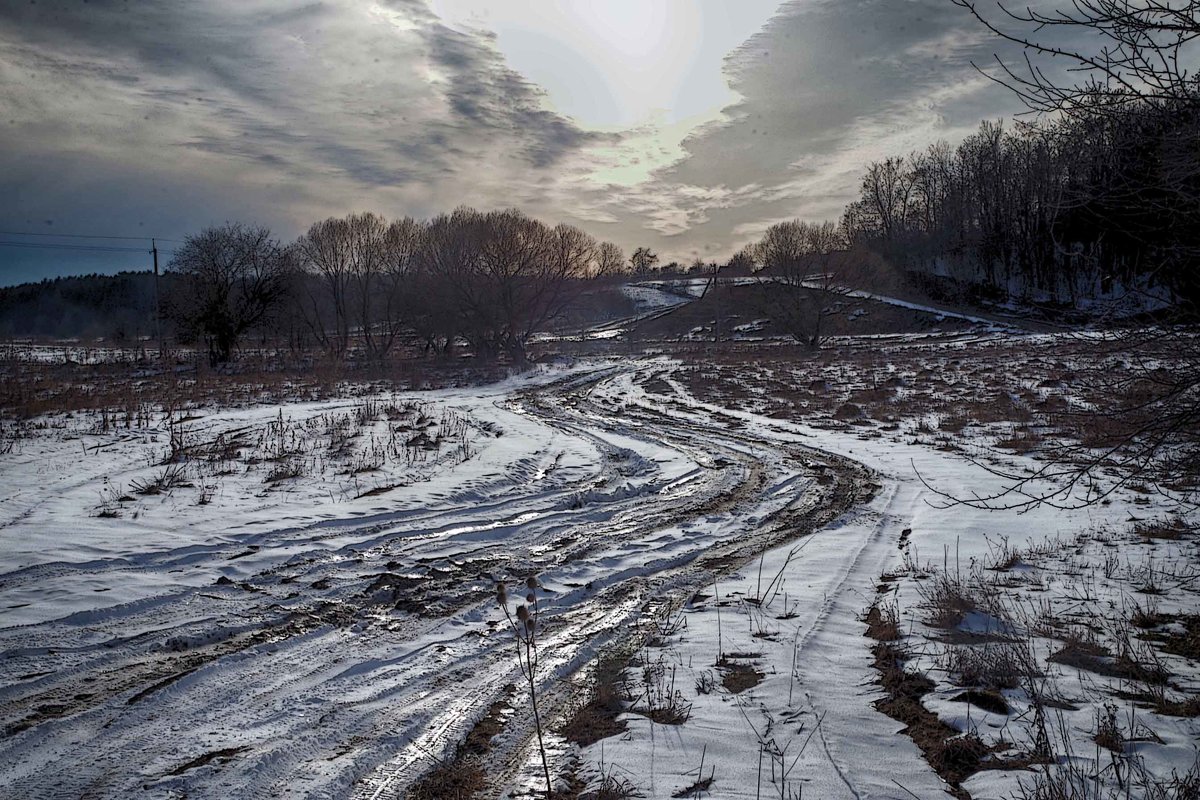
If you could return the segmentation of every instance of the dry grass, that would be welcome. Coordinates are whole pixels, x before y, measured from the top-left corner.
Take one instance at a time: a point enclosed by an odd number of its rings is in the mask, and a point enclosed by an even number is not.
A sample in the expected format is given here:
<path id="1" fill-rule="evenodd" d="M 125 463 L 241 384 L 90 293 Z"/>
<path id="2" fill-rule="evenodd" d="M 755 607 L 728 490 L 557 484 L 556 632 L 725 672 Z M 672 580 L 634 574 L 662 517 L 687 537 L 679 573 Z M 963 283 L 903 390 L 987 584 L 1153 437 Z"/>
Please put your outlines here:
<path id="1" fill-rule="evenodd" d="M 359 396 L 383 391 L 421 389 L 484 384 L 506 376 L 507 368 L 486 364 L 399 358 L 385 364 L 346 364 L 295 356 L 285 352 L 251 353 L 219 369 L 211 369 L 203 359 L 176 359 L 166 362 L 128 359 L 97 363 L 46 363 L 15 357 L 11 349 L 0 354 L 0 418 L 27 420 L 49 414 L 99 412 L 103 429 L 139 427 L 158 414 L 173 415 L 176 410 L 205 407 L 237 407 L 286 401 L 312 401 Z"/>
<path id="2" fill-rule="evenodd" d="M 1134 523 L 1131 530 L 1134 536 L 1147 540 L 1155 540 L 1178 541 L 1190 534 L 1191 529 L 1181 517 L 1172 517 L 1138 521 Z"/>
<path id="3" fill-rule="evenodd" d="M 877 602 L 869 608 L 864 616 L 863 620 L 867 625 L 867 636 L 877 641 L 886 642 L 899 640 L 901 636 L 899 625 L 898 610 L 894 604 L 882 604 Z"/>
<path id="4" fill-rule="evenodd" d="M 925 622 L 932 626 L 944 629 L 952 629 L 961 624 L 966 614 L 973 612 L 978 608 L 977 599 L 964 580 L 941 570 L 930 579 L 919 584 L 919 590 L 925 612 Z"/>
<path id="5" fill-rule="evenodd" d="M 879 642 L 872 649 L 885 696 L 875 703 L 875 708 L 906 726 L 903 732 L 920 748 L 927 761 L 951 787 L 951 794 L 958 798 L 970 798 L 961 787 L 961 781 L 980 770 L 991 749 L 975 734 L 962 734 L 942 721 L 921 703 L 921 698 L 933 690 L 936 685 L 929 677 L 906 669 L 907 653 L 895 643 Z"/>
<path id="6" fill-rule="evenodd" d="M 753 661 L 759 654 L 746 654 L 732 653 L 726 655 L 716 662 L 721 675 L 721 685 L 732 694 L 739 694 L 758 685 L 766 675 L 756 668 Z"/>
<path id="7" fill-rule="evenodd" d="M 592 674 L 592 684 L 585 701 L 572 713 L 558 731 L 566 739 L 583 747 L 624 732 L 625 726 L 618 718 L 625 708 L 623 699 L 628 693 L 623 674 L 630 657 L 628 650 L 616 649 L 602 653 L 597 659 Z"/>
<path id="8" fill-rule="evenodd" d="M 999 691 L 983 689 L 970 689 L 952 698 L 953 701 L 969 703 L 987 712 L 1003 715 L 1009 715 L 1011 710 L 1006 698 Z"/>
<path id="9" fill-rule="evenodd" d="M 504 688 L 504 696 L 491 705 L 486 713 L 472 728 L 458 748 L 452 759 L 437 761 L 436 766 L 411 788 L 407 796 L 413 800 L 467 800 L 488 787 L 487 776 L 483 768 L 483 759 L 492 749 L 491 740 L 502 731 L 504 720 L 511 708 L 509 701 L 515 691 L 515 686 L 509 685 Z"/>
<path id="10" fill-rule="evenodd" d="M 948 647 L 943 656 L 943 666 L 957 685 L 994 690 L 1013 689 L 1029 684 L 1031 678 L 1035 678 L 1038 674 L 1035 658 L 1028 643 L 1024 641 L 1008 642 L 986 642 L 978 645 Z"/>

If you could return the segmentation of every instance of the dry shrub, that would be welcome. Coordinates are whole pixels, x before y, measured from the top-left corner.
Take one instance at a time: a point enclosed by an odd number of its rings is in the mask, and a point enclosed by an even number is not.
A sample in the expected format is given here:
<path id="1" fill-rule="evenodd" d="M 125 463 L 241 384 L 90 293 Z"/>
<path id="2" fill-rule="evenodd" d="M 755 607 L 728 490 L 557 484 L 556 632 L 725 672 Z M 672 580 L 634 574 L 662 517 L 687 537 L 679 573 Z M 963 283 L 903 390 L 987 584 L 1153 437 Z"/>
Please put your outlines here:
<path id="1" fill-rule="evenodd" d="M 1092 739 L 1100 746 L 1114 753 L 1123 753 L 1125 748 L 1126 737 L 1118 719 L 1116 706 L 1109 704 L 1105 704 L 1103 711 L 1097 709 L 1096 724 L 1096 732 Z"/>
<path id="2" fill-rule="evenodd" d="M 852 403 L 843 403 L 834 411 L 833 418 L 844 421 L 857 420 L 864 417 L 864 411 L 859 405 Z"/>
<path id="3" fill-rule="evenodd" d="M 1027 423 L 1033 420 L 1033 415 L 1029 408 L 1007 392 L 1001 391 L 987 398 L 982 398 L 971 406 L 970 415 L 975 421 L 983 423 Z"/>
<path id="4" fill-rule="evenodd" d="M 895 641 L 901 639 L 897 607 L 893 604 L 881 604 L 877 602 L 870 607 L 863 618 L 867 625 L 866 636 L 881 642 Z"/>
<path id="5" fill-rule="evenodd" d="M 921 596 L 926 613 L 925 622 L 932 626 L 949 630 L 959 625 L 966 614 L 976 610 L 978 604 L 974 595 L 962 580 L 945 572 L 939 572 L 931 579 L 918 584 L 918 590 Z"/>
<path id="6" fill-rule="evenodd" d="M 947 416 L 942 417 L 938 423 L 939 430 L 949 433 L 960 433 L 971 421 L 968 415 L 961 413 L 955 413 Z"/>
<path id="7" fill-rule="evenodd" d="M 943 656 L 943 665 L 958 685 L 984 688 L 996 690 L 1013 689 L 1027 684 L 1039 674 L 1034 656 L 1028 642 L 1016 642 L 990 642 L 979 645 L 965 646 L 949 646 Z"/>
<path id="8" fill-rule="evenodd" d="M 1014 430 L 1012 435 L 1001 439 L 996 442 L 996 447 L 1011 450 L 1020 454 L 1027 454 L 1039 448 L 1044 442 L 1043 436 L 1035 431 L 1026 429 L 1024 430 Z"/>
<path id="9" fill-rule="evenodd" d="M 1131 531 L 1134 536 L 1141 539 L 1177 541 L 1182 539 L 1190 532 L 1190 528 L 1180 516 L 1166 518 L 1160 518 L 1138 521 L 1133 524 Z"/>

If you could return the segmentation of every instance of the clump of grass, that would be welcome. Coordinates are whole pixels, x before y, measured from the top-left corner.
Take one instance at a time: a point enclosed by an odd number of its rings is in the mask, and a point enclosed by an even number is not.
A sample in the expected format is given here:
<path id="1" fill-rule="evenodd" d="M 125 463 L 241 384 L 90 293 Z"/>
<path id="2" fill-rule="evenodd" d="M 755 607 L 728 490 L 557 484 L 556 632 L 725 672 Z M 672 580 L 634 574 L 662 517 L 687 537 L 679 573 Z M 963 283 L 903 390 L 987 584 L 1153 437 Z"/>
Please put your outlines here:
<path id="1" fill-rule="evenodd" d="M 1011 709 L 1005 697 L 999 691 L 984 689 L 970 689 L 952 698 L 955 702 L 966 702 L 988 712 L 1004 715 L 1008 715 Z"/>
<path id="2" fill-rule="evenodd" d="M 303 460 L 299 458 L 288 458 L 282 462 L 275 465 L 264 479 L 264 483 L 272 484 L 304 476 L 306 473 L 306 466 Z"/>
<path id="3" fill-rule="evenodd" d="M 1147 639 L 1159 643 L 1164 652 L 1186 657 L 1194 661 L 1200 662 L 1200 614 L 1185 615 L 1174 618 L 1161 614 L 1157 616 L 1161 623 L 1172 622 L 1176 623 L 1175 629 L 1146 635 Z"/>
<path id="4" fill-rule="evenodd" d="M 963 620 L 965 615 L 977 609 L 977 600 L 963 580 L 945 571 L 940 571 L 930 580 L 920 583 L 918 587 L 926 612 L 925 622 L 932 626 L 944 629 L 956 628 Z"/>
<path id="5" fill-rule="evenodd" d="M 940 419 L 938 423 L 938 429 L 944 432 L 958 434 L 971 422 L 970 417 L 966 414 L 951 414 Z"/>
<path id="6" fill-rule="evenodd" d="M 630 656 L 629 649 L 614 649 L 603 652 L 598 658 L 592 672 L 592 686 L 587 698 L 571 715 L 559 731 L 564 738 L 583 747 L 624 732 L 625 726 L 618 718 L 624 710 L 624 703 L 622 699 L 627 693 L 623 676 Z"/>
<path id="7" fill-rule="evenodd" d="M 1030 430 L 1014 430 L 1010 435 L 1002 438 L 996 442 L 996 447 L 1009 450 L 1021 454 L 1026 454 L 1035 450 L 1043 444 L 1044 440 L 1040 433 Z"/>
<path id="8" fill-rule="evenodd" d="M 662 657 L 652 662 L 647 654 L 641 667 L 640 693 L 631 699 L 629 711 L 644 716 L 657 723 L 667 725 L 681 725 L 689 719 L 692 706 L 685 700 L 681 691 L 675 687 L 676 671 L 674 664 L 669 669 Z"/>
<path id="9" fill-rule="evenodd" d="M 1152 775 L 1141 755 L 1120 755 L 1114 752 L 1112 769 L 1102 770 L 1112 776 L 1103 778 L 1097 770 L 1099 766 L 1086 759 L 1071 758 L 1069 753 L 1054 766 L 1047 764 L 1041 772 L 1036 773 L 1032 781 L 1019 780 L 1018 800 L 1125 800 L 1132 796 L 1163 800 L 1195 800 L 1200 797 L 1200 755 L 1196 758 L 1191 767 L 1181 774 L 1173 770 L 1169 778 Z"/>
<path id="10" fill-rule="evenodd" d="M 884 604 L 877 602 L 870 606 L 862 620 L 868 625 L 865 635 L 877 641 L 886 642 L 899 640 L 901 636 L 899 625 L 898 610 L 895 604 Z"/>
<path id="11" fill-rule="evenodd" d="M 1099 746 L 1115 753 L 1124 753 L 1126 737 L 1118 719 L 1116 706 L 1109 704 L 1105 704 L 1103 710 L 1097 710 L 1096 717 L 1096 732 L 1092 738 Z"/>
<path id="12" fill-rule="evenodd" d="M 1017 688 L 1029 679 L 1037 676 L 1038 672 L 1033 654 L 1026 642 L 986 642 L 982 644 L 967 646 L 949 646 L 943 656 L 944 666 L 958 685 L 977 687 L 996 690 Z"/>
<path id="13" fill-rule="evenodd" d="M 192 485 L 185 477 L 186 468 L 181 464 L 176 463 L 166 466 L 159 474 L 140 481 L 136 480 L 130 482 L 130 488 L 134 493 L 146 496 L 159 495 L 170 491 L 175 488 L 188 487 Z"/>
<path id="14" fill-rule="evenodd" d="M 904 731 L 922 751 L 929 763 L 940 771 L 943 762 L 937 757 L 947 740 L 956 735 L 956 731 L 923 706 L 920 698 L 935 689 L 935 684 L 928 676 L 906 669 L 907 652 L 895 643 L 880 642 L 872 648 L 885 696 L 874 704 L 878 710 L 906 726 Z M 958 774 L 962 770 L 956 770 L 956 780 L 962 781 Z"/>
<path id="15" fill-rule="evenodd" d="M 509 683 L 504 689 L 504 695 L 490 706 L 486 714 L 475 724 L 457 749 L 453 758 L 448 760 L 436 759 L 436 766 L 415 785 L 409 788 L 407 797 L 417 800 L 442 800 L 446 798 L 462 798 L 474 796 L 487 787 L 487 777 L 482 765 L 482 759 L 491 749 L 491 739 L 501 731 L 504 717 L 511 708 L 508 700 L 517 688 Z"/>
<path id="16" fill-rule="evenodd" d="M 854 403 L 847 402 L 839 406 L 833 414 L 833 418 L 838 420 L 845 421 L 858 420 L 864 418 L 864 412 L 861 406 Z"/>
<path id="17" fill-rule="evenodd" d="M 1152 629 L 1171 621 L 1172 617 L 1159 612 L 1157 603 L 1149 597 L 1145 607 L 1134 601 L 1133 608 L 1129 621 L 1132 626 L 1145 630 Z"/>
<path id="18" fill-rule="evenodd" d="M 1189 533 L 1190 529 L 1183 519 L 1177 516 L 1169 518 L 1162 518 L 1138 521 L 1134 523 L 1131 530 L 1134 536 L 1146 540 L 1158 540 L 1177 541 L 1183 538 Z"/>
<path id="19" fill-rule="evenodd" d="M 627 800 L 631 798 L 639 798 L 644 796 L 631 781 L 610 771 L 605 771 L 594 785 L 579 794 L 579 800 Z"/>
<path id="20" fill-rule="evenodd" d="M 758 670 L 750 660 L 759 654 L 745 654 L 731 653 L 724 656 L 716 663 L 721 675 L 721 682 L 723 687 L 732 694 L 738 694 L 758 685 L 766 675 Z"/>

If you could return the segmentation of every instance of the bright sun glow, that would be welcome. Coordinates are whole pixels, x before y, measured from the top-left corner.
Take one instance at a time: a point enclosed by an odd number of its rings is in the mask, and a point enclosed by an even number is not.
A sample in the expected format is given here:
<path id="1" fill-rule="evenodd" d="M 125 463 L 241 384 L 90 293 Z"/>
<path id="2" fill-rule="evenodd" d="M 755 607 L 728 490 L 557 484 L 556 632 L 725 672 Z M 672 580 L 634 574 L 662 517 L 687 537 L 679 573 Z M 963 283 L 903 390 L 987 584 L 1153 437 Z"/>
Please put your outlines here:
<path id="1" fill-rule="evenodd" d="M 622 128 L 660 122 L 670 124 L 712 115 L 736 99 L 722 71 L 723 57 L 760 27 L 779 4 L 774 0 L 748 0 L 735 17 L 721 3 L 692 0 L 607 0 L 603 1 L 559 0 L 538 5 L 533 10 L 522 5 L 474 0 L 434 0 L 434 10 L 452 25 L 467 28 L 485 28 L 496 32 L 498 45 L 512 67 L 547 91 L 552 107 L 588 126 L 598 128 Z"/>

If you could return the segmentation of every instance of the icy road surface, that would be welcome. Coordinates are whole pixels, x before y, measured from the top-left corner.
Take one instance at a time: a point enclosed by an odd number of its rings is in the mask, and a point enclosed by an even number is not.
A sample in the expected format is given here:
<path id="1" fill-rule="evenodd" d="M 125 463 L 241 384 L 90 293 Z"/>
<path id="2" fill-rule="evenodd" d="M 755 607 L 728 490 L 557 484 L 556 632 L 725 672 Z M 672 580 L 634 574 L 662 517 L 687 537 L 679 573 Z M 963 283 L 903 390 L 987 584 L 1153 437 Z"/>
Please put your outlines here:
<path id="1" fill-rule="evenodd" d="M 897 782 L 921 797 L 941 795 L 943 785 L 895 723 L 869 706 L 878 693 L 857 615 L 866 605 L 874 577 L 896 555 L 892 534 L 923 508 L 919 495 L 859 465 L 856 454 L 814 448 L 805 434 L 690 399 L 670 376 L 671 362 L 654 360 L 579 369 L 494 387 L 425 394 L 469 420 L 475 432 L 470 459 L 432 465 L 417 483 L 365 500 L 319 505 L 320 491 L 294 490 L 308 503 L 302 509 L 232 506 L 220 520 L 191 509 L 175 527 L 172 515 L 99 521 L 54 497 L 100 482 L 70 450 L 43 467 L 75 475 L 64 487 L 9 465 L 0 582 L 0 797 L 399 798 L 518 679 L 511 644 L 494 603 L 494 581 L 536 573 L 545 587 L 542 686 L 550 716 L 568 700 L 568 682 L 602 647 L 627 635 L 647 607 L 685 600 L 769 548 L 776 552 L 815 530 L 822 544 L 802 551 L 811 575 L 789 589 L 799 619 L 795 663 L 811 677 L 797 688 L 821 715 L 820 737 L 805 754 L 805 794 L 825 798 L 894 796 Z M 499 789 L 521 782 L 530 733 L 525 705 L 520 702 L 492 754 L 489 770 Z M 730 704 L 715 739 L 734 731 L 754 753 L 737 708 Z M 50 486 L 36 503 L 13 486 L 22 479 Z M 278 412 L 259 409 L 224 414 L 227 425 Z M 727 787 L 722 796 L 754 796 L 753 783 Z M 653 380 L 671 391 L 645 392 Z"/>

